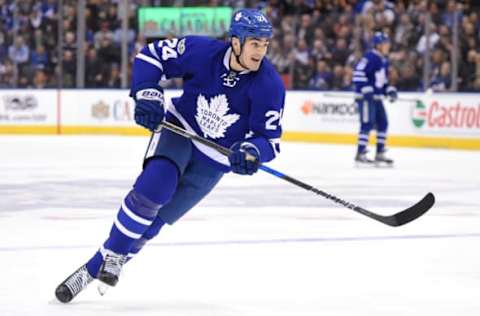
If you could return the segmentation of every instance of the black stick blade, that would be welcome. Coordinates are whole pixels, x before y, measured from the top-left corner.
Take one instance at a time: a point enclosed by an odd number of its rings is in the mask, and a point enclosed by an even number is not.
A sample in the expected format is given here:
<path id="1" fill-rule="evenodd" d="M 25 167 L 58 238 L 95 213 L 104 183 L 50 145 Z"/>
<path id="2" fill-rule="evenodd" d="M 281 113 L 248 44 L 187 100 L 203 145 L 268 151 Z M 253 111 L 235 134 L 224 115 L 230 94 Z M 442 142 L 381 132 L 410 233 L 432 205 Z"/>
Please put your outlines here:
<path id="1" fill-rule="evenodd" d="M 424 214 L 433 206 L 435 202 L 435 198 L 432 193 L 428 193 L 424 198 L 414 205 L 407 209 L 396 214 L 389 216 L 382 216 L 379 220 L 388 225 L 396 227 L 404 225 L 418 218 Z"/>

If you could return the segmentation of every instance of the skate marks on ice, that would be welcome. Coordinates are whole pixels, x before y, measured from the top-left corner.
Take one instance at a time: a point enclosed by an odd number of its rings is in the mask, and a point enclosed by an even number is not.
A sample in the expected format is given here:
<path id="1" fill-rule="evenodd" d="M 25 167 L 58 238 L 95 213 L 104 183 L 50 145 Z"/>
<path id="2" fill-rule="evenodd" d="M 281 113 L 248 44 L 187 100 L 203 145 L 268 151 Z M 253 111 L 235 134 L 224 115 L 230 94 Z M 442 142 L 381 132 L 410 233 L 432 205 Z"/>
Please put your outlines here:
<path id="1" fill-rule="evenodd" d="M 0 183 L 0 192 L 2 192 L 2 206 L 0 213 L 13 211 L 14 212 L 53 208 L 71 208 L 73 203 L 76 208 L 107 209 L 116 209 L 123 196 L 130 190 L 131 182 L 126 180 L 84 179 L 63 181 L 45 181 L 8 184 Z M 230 184 L 228 180 L 221 184 L 199 205 L 209 207 L 240 207 L 249 208 L 274 207 L 278 206 L 295 208 L 324 207 L 339 208 L 330 201 L 286 183 L 276 183 L 253 185 L 249 185 L 248 189 Z M 421 183 L 408 183 L 391 184 L 387 186 L 380 184 L 369 184 L 367 188 L 363 183 L 356 184 L 346 179 L 343 183 L 325 185 L 323 188 L 321 182 L 312 177 L 307 180 L 315 186 L 316 182 L 321 183 L 317 187 L 367 208 L 387 209 L 404 208 L 415 200 L 414 192 L 423 192 L 425 185 Z M 456 201 L 445 199 L 439 199 L 439 206 L 448 208 L 456 206 L 473 207 L 479 204 L 472 200 Z M 458 184 L 457 191 L 475 191 L 474 187 L 464 183 Z"/>

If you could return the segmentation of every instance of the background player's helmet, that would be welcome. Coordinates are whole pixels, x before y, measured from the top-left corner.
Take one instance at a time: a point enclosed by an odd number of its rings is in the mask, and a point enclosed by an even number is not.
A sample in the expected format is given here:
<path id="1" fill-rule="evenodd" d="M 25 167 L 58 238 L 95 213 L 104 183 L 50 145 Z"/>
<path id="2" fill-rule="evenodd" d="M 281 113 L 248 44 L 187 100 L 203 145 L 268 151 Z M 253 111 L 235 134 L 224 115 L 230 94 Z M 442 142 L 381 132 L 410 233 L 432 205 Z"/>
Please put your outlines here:
<path id="1" fill-rule="evenodd" d="M 380 44 L 387 42 L 390 42 L 389 36 L 382 32 L 375 32 L 375 33 L 372 38 L 372 46 L 375 47 Z"/>
<path id="2" fill-rule="evenodd" d="M 273 29 L 271 24 L 266 17 L 261 11 L 253 9 L 243 9 L 236 12 L 233 16 L 231 21 L 229 35 L 232 37 L 238 37 L 242 45 L 247 37 L 264 38 L 272 38 Z"/>

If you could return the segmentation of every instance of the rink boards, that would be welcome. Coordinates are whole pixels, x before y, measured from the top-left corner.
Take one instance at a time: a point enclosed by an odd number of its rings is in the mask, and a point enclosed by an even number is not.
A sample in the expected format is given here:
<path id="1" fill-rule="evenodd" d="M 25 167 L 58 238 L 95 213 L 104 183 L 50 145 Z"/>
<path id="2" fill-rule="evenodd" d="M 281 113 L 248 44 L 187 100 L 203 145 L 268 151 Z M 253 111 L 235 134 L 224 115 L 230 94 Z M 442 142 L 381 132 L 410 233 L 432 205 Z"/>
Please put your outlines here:
<path id="1" fill-rule="evenodd" d="M 136 126 L 133 119 L 133 103 L 126 90 L 113 90 L 107 89 L 61 90 L 49 89 L 41 90 L 9 89 L 0 91 L 0 133 L 7 134 L 102 134 L 147 135 L 145 130 Z M 437 93 L 433 94 L 415 93 L 400 93 L 400 100 L 394 103 L 385 102 L 389 119 L 389 146 L 434 147 L 464 149 L 480 149 L 480 94 L 456 93 Z M 351 93 L 345 92 L 288 91 L 282 123 L 284 134 L 283 139 L 295 141 L 355 144 L 359 127 L 358 111 Z M 167 99 L 180 95 L 181 90 L 166 90 Z M 372 134 L 370 141 L 375 140 Z"/>

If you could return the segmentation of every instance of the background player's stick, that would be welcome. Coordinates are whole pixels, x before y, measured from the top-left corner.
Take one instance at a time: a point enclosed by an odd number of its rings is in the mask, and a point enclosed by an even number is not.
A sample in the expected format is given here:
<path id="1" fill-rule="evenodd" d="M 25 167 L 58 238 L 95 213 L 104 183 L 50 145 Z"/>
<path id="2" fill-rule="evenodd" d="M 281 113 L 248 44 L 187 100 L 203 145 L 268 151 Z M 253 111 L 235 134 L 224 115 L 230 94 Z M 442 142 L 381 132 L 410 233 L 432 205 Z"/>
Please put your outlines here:
<path id="1" fill-rule="evenodd" d="M 354 94 L 350 92 L 326 92 L 322 94 L 324 95 L 322 96 L 329 98 L 339 98 L 350 99 L 354 99 Z M 407 102 L 411 102 L 415 103 L 417 102 L 421 102 L 423 101 L 419 98 L 411 98 L 397 97 L 396 101 Z M 432 96 L 433 92 L 431 88 L 428 88 L 424 93 L 425 96 Z M 386 97 L 383 99 L 388 100 Z"/>
<path id="2" fill-rule="evenodd" d="M 398 213 L 388 216 L 384 216 L 370 211 L 318 189 L 301 181 L 261 164 L 259 168 L 268 173 L 309 191 L 328 199 L 332 200 L 334 202 L 387 225 L 396 227 L 406 224 L 416 219 L 428 211 L 433 205 L 435 201 L 435 197 L 432 193 L 428 193 L 424 198 L 414 205 Z M 207 146 L 215 149 L 224 155 L 228 156 L 232 152 L 231 150 L 211 141 L 183 129 L 174 124 L 165 121 L 161 123 L 159 127 L 163 127 L 177 134 Z"/>

